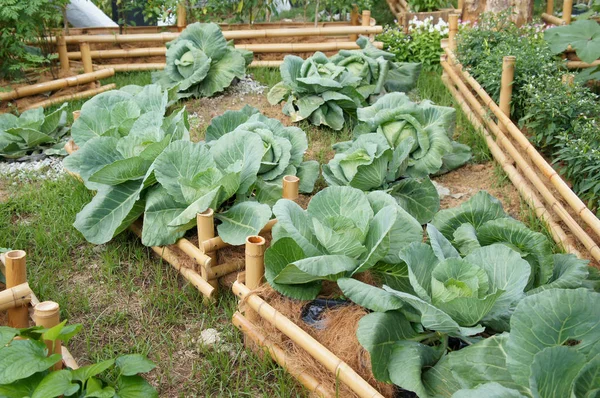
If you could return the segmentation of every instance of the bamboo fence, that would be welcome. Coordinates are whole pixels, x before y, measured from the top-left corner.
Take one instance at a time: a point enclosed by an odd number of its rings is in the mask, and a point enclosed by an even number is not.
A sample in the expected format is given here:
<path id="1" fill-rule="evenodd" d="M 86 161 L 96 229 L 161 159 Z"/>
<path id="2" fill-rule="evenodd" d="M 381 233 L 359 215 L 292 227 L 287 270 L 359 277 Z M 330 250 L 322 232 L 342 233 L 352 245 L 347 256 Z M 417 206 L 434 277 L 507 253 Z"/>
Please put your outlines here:
<path id="1" fill-rule="evenodd" d="M 51 81 L 17 88 L 11 91 L 0 93 L 0 101 L 7 100 L 12 100 L 41 93 L 79 85 L 92 82 L 104 78 L 109 77 L 114 75 L 115 71 L 114 69 L 109 68 L 103 70 L 87 73 L 61 79 Z"/>
<path id="2" fill-rule="evenodd" d="M 66 101 L 70 101 L 79 99 L 88 98 L 100 93 L 111 90 L 116 89 L 116 83 L 112 83 L 107 85 L 92 89 L 72 94 L 50 98 L 46 100 L 33 104 L 23 108 L 23 111 L 40 107 L 45 108 L 52 105 L 62 103 Z"/>
<path id="3" fill-rule="evenodd" d="M 571 23 L 572 15 L 573 0 L 563 0 L 562 18 L 557 17 L 553 15 L 554 11 L 554 0 L 547 0 L 546 12 L 541 15 L 542 20 L 548 24 L 560 26 L 561 25 L 567 25 Z"/>
<path id="4" fill-rule="evenodd" d="M 482 133 L 494 157 L 501 165 L 521 195 L 547 225 L 555 241 L 567 251 L 577 255 L 581 254 L 554 217 L 556 216 L 587 250 L 592 258 L 600 262 L 600 249 L 596 240 L 592 238 L 584 228 L 591 230 L 596 236 L 600 238 L 600 221 L 568 186 L 565 182 L 537 151 L 508 116 L 514 69 L 514 59 L 506 57 L 503 63 L 503 79 L 501 83 L 501 106 L 497 105 L 478 83 L 459 64 L 450 48 L 446 48 L 441 63 L 444 70 L 444 81 L 461 107 L 473 123 Z M 576 221 L 567 208 L 571 210 L 582 221 Z M 491 118 L 490 114 L 496 117 L 497 123 Z M 558 198 L 551 188 L 559 194 Z"/>
<path id="5" fill-rule="evenodd" d="M 98 65 L 94 65 L 94 68 L 98 70 L 111 68 L 118 72 L 143 71 L 161 70 L 165 68 L 166 64 L 164 63 L 147 63 L 139 64 L 133 63 L 135 64 L 114 64 Z M 283 60 L 257 60 L 251 62 L 248 66 L 248 68 L 278 68 L 283 62 Z"/>
<path id="6" fill-rule="evenodd" d="M 32 291 L 27 281 L 26 262 L 26 252 L 22 250 L 13 250 L 0 255 L 0 260 L 4 266 L 4 272 L 6 280 L 6 289 L 0 292 L 0 311 L 8 311 L 8 326 L 20 329 L 30 327 L 30 320 L 29 305 L 33 310 L 31 317 L 36 326 L 47 328 L 54 327 L 60 323 L 59 304 L 50 301 L 40 302 Z M 58 341 L 46 341 L 49 356 L 55 353 L 62 355 L 62 360 L 56 363 L 52 369 L 58 370 L 64 367 L 75 369 L 79 367 L 77 363 L 67 349 Z"/>
<path id="7" fill-rule="evenodd" d="M 245 315 L 238 311 L 233 315 L 232 322 L 237 327 L 253 342 L 264 349 L 271 357 L 312 393 L 321 397 L 330 397 L 325 387 L 321 385 L 313 375 L 296 371 L 290 366 L 292 360 L 284 350 L 261 333 L 255 322 L 260 318 L 273 326 L 297 345 L 311 355 L 313 359 L 322 365 L 340 381 L 345 384 L 360 397 L 365 398 L 384 397 L 380 393 L 347 364 L 291 320 L 270 305 L 252 291 L 262 284 L 264 277 L 264 239 L 260 236 L 249 236 L 246 241 L 246 267 L 245 282 L 238 280 L 233 285 L 233 292 L 247 307 Z"/>

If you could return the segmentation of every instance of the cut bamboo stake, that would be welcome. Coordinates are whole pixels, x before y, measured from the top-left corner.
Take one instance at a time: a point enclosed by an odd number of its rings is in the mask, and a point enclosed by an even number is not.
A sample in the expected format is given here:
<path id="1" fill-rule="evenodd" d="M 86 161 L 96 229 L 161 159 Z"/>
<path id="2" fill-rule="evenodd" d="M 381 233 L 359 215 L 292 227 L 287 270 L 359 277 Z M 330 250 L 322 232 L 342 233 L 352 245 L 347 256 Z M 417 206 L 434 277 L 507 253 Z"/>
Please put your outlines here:
<path id="1" fill-rule="evenodd" d="M 571 24 L 572 14 L 573 0 L 564 0 L 563 3 L 563 8 L 562 19 L 565 23 L 567 25 Z"/>
<path id="2" fill-rule="evenodd" d="M 45 92 L 78 85 L 91 82 L 100 79 L 113 76 L 115 72 L 111 67 L 107 69 L 65 78 L 37 84 L 18 88 L 8 92 L 0 93 L 0 100 L 11 100 L 20 98 Z"/>
<path id="3" fill-rule="evenodd" d="M 510 117 L 511 112 L 510 111 L 514 77 L 515 65 L 516 57 L 512 56 L 504 56 L 502 64 L 501 87 L 499 101 L 499 106 L 501 110 L 506 116 Z M 506 127 L 500 124 L 500 128 L 506 133 Z"/>
<path id="4" fill-rule="evenodd" d="M 82 110 L 77 110 L 72 112 L 73 120 L 74 121 L 75 121 L 80 117 L 81 111 Z M 104 86 L 106 87 L 110 86 L 109 84 L 108 86 Z"/>
<path id="5" fill-rule="evenodd" d="M 182 265 L 174 252 L 166 247 L 161 247 L 153 246 L 152 249 L 154 251 L 174 268 L 186 279 L 193 285 L 208 299 L 213 300 L 213 297 L 215 290 L 202 276 L 193 270 Z M 135 233 L 139 238 L 142 234 L 142 230 L 139 224 L 135 223 L 130 226 L 130 230 Z"/>
<path id="6" fill-rule="evenodd" d="M 584 222 L 593 230 L 596 235 L 600 237 L 600 221 L 568 186 L 556 171 L 546 161 L 518 128 L 500 109 L 492 99 L 472 76 L 462 68 L 463 67 L 454 60 L 454 55 L 447 48 L 446 51 L 450 60 L 455 64 L 464 78 L 481 99 L 484 105 L 491 110 L 498 119 L 499 123 L 504 124 L 512 137 L 521 147 L 543 174 L 552 184 L 569 205 Z"/>
<path id="7" fill-rule="evenodd" d="M 233 314 L 232 323 L 239 329 L 255 344 L 259 347 L 264 348 L 275 362 L 284 369 L 313 394 L 319 397 L 326 398 L 332 397 L 313 376 L 289 366 L 290 360 L 285 352 L 278 346 L 262 333 L 247 319 L 239 312 Z"/>
<path id="8" fill-rule="evenodd" d="M 449 29 L 449 33 L 448 40 L 449 46 L 453 51 L 456 50 L 456 42 L 455 38 L 458 31 L 458 21 L 459 15 L 455 14 L 450 14 L 448 17 Z"/>
<path id="9" fill-rule="evenodd" d="M 513 165 L 513 160 L 507 157 L 494 140 L 491 135 L 485 128 L 466 102 L 465 96 L 452 85 L 449 81 L 448 74 L 445 74 L 442 78 L 446 86 L 453 95 L 459 105 L 474 127 L 483 135 L 490 150 L 494 158 L 501 166 L 526 203 L 530 206 L 541 220 L 546 223 L 555 242 L 569 252 L 578 256 L 580 255 L 576 248 L 571 244 L 568 238 L 562 229 L 556 222 L 540 200 L 534 192 L 525 181 L 523 177 Z M 456 84 L 457 82 L 451 79 Z"/>
<path id="10" fill-rule="evenodd" d="M 0 292 L 0 311 L 5 311 L 9 309 L 18 308 L 18 307 L 27 306 L 31 300 L 31 290 L 29 287 L 28 283 L 23 283 L 13 287 Z"/>
<path id="11" fill-rule="evenodd" d="M 246 277 L 246 286 L 252 290 L 257 288 L 263 283 L 264 269 L 264 255 L 266 244 L 266 240 L 262 237 L 257 235 L 246 237 L 245 251 Z"/>
<path id="12" fill-rule="evenodd" d="M 179 32 L 183 31 L 185 28 L 187 24 L 187 20 L 186 9 L 184 1 L 180 1 L 177 5 L 177 28 Z"/>
<path id="13" fill-rule="evenodd" d="M 59 54 L 60 69 L 62 73 L 69 73 L 70 69 L 69 59 L 68 58 L 66 42 L 64 36 L 58 36 L 57 39 L 58 54 Z"/>
<path id="14" fill-rule="evenodd" d="M 5 253 L 5 270 L 6 288 L 9 289 L 27 282 L 26 265 L 26 252 L 22 250 L 14 250 Z M 8 326 L 15 328 L 25 328 L 29 326 L 29 315 L 27 305 L 17 307 L 8 310 Z"/>
<path id="15" fill-rule="evenodd" d="M 213 209 L 209 209 L 201 213 L 197 214 L 197 225 L 198 241 L 200 242 L 199 246 L 203 247 L 201 243 L 207 240 L 211 239 L 215 237 L 214 217 L 214 213 Z M 202 276 L 205 280 L 209 280 L 209 274 L 210 265 L 199 268 Z M 215 250 L 210 252 L 205 252 L 205 255 L 211 258 L 215 263 L 217 259 Z M 208 282 L 216 289 L 218 286 L 218 281 L 214 280 Z"/>
<path id="16" fill-rule="evenodd" d="M 541 16 L 542 20 L 550 24 L 556 25 L 559 26 L 567 24 L 564 20 L 553 15 L 548 14 L 544 12 Z"/>
<path id="17" fill-rule="evenodd" d="M 352 26 L 358 26 L 359 24 L 359 18 L 358 5 L 353 3 L 352 7 L 353 7 L 351 12 L 350 21 Z M 356 34 L 351 34 L 350 36 L 350 40 L 352 41 L 356 41 L 358 39 L 358 35 Z"/>
<path id="18" fill-rule="evenodd" d="M 546 14 L 551 15 L 553 15 L 554 9 L 554 0 L 547 0 Z"/>
<path id="19" fill-rule="evenodd" d="M 288 199 L 294 201 L 298 199 L 299 195 L 299 183 L 300 179 L 296 176 L 291 175 L 287 175 L 283 177 L 283 191 L 282 196 L 284 199 Z"/>
<path id="20" fill-rule="evenodd" d="M 40 326 L 47 329 L 54 327 L 60 323 L 60 315 L 59 306 L 56 302 L 48 301 L 44 301 L 35 306 L 33 318 L 37 326 Z M 48 349 L 48 356 L 55 354 L 61 354 L 61 340 L 46 340 L 45 343 Z M 53 367 L 54 370 L 58 370 L 62 368 L 62 361 L 59 360 Z"/>
<path id="21" fill-rule="evenodd" d="M 79 366 L 74 358 L 64 345 L 63 347 L 62 345 L 61 350 L 62 360 L 65 367 L 69 368 L 74 370 L 79 368 Z"/>
<path id="22" fill-rule="evenodd" d="M 447 62 L 443 61 L 442 65 L 445 71 L 452 80 L 457 86 L 463 98 L 466 98 L 482 120 L 484 120 L 490 129 L 496 136 L 496 141 L 488 142 L 489 147 L 500 144 L 509 154 L 527 178 L 539 192 L 547 203 L 588 250 L 593 257 L 600 261 L 600 249 L 594 241 L 581 227 L 572 217 L 541 180 L 535 171 L 530 167 L 528 163 L 495 123 L 488 117 L 485 109 L 469 91 L 467 87 Z M 527 199 L 529 197 L 537 214 L 547 223 L 556 242 L 560 244 L 566 250 L 581 257 L 581 255 L 564 232 L 552 218 L 550 214 L 544 215 L 542 211 L 536 209 L 544 207 L 533 192 L 525 192 L 522 196 Z"/>
<path id="23" fill-rule="evenodd" d="M 463 15 L 462 14 L 462 12 L 464 5 L 464 0 L 458 0 L 457 5 L 457 11 L 459 12 L 459 16 Z"/>
<path id="24" fill-rule="evenodd" d="M 369 398 L 382 398 L 384 397 L 359 375 L 348 365 L 315 339 L 257 295 L 252 293 L 248 287 L 236 281 L 233 285 L 233 291 L 236 296 L 246 300 L 247 305 L 266 321 L 271 324 L 289 338 L 301 348 L 307 351 L 313 358 L 319 362 L 360 397 Z M 245 277 L 248 278 L 247 272 Z"/>
<path id="25" fill-rule="evenodd" d="M 370 26 L 371 22 L 371 14 L 370 10 L 363 10 L 362 13 L 362 26 L 365 27 L 366 27 Z"/>
<path id="26" fill-rule="evenodd" d="M 91 89 L 77 93 L 48 99 L 29 106 L 22 110 L 27 110 L 42 107 L 40 108 L 45 108 L 52 105 L 69 101 L 90 97 L 103 92 L 111 90 L 116 89 L 116 83 L 112 83 L 98 88 Z"/>
<path id="27" fill-rule="evenodd" d="M 362 35 L 372 35 L 382 33 L 384 27 L 380 26 L 353 26 L 347 25 L 345 26 L 317 27 L 300 27 L 272 29 L 261 29 L 233 30 L 229 31 L 225 30 L 222 32 L 226 40 L 266 38 L 285 37 L 333 36 L 341 36 L 353 34 Z M 153 42 L 168 42 L 177 38 L 179 33 L 162 32 L 164 33 L 130 34 L 119 34 L 79 35 L 65 36 L 65 40 L 67 44 L 76 44 L 83 40 L 89 43 L 130 43 Z M 52 43 L 57 40 L 51 38 Z"/>
<path id="28" fill-rule="evenodd" d="M 80 57 L 83 63 L 84 73 L 90 73 L 94 72 L 92 62 L 92 58 L 89 44 L 83 40 L 80 44 Z M 96 82 L 90 82 L 89 89 L 96 89 Z"/>
<path id="29" fill-rule="evenodd" d="M 566 62 L 568 70 L 569 69 L 590 68 L 600 66 L 600 60 L 596 60 L 591 63 L 587 63 L 582 61 L 570 61 Z"/>

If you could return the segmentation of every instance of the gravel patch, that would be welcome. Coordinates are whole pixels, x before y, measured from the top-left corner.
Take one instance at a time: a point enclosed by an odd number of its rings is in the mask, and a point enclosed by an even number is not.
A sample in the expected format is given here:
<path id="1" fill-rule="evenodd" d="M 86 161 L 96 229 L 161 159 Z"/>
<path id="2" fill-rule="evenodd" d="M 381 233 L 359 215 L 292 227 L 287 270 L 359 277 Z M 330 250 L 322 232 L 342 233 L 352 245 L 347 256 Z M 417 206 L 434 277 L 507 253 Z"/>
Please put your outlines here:
<path id="1" fill-rule="evenodd" d="M 65 174 L 62 162 L 63 157 L 47 157 L 43 159 L 21 162 L 0 162 L 0 176 L 10 178 L 16 181 L 24 182 L 34 180 L 56 180 Z"/>
<path id="2" fill-rule="evenodd" d="M 244 78 L 240 79 L 238 83 L 231 86 L 229 90 L 227 90 L 228 94 L 239 95 L 258 94 L 262 94 L 267 87 L 259 82 L 254 80 L 247 74 Z"/>

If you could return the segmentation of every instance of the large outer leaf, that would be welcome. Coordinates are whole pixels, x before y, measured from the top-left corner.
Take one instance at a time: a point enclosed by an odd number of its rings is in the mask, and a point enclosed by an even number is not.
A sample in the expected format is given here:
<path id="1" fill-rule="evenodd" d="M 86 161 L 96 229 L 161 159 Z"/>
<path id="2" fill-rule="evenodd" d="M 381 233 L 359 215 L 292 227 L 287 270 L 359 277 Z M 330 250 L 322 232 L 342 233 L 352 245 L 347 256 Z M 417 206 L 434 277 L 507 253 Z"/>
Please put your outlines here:
<path id="1" fill-rule="evenodd" d="M 159 185 L 150 189 L 146 197 L 146 204 L 144 214 L 144 227 L 142 231 L 142 243 L 147 246 L 162 246 L 172 244 L 184 235 L 186 230 L 194 225 L 193 222 L 184 227 L 180 228 L 168 227 L 170 222 L 185 210 L 186 206 L 174 200 L 162 185 Z"/>
<path id="2" fill-rule="evenodd" d="M 574 388 L 573 383 L 579 373 L 586 363 L 586 358 L 584 354 L 565 346 L 554 346 L 545 348 L 534 356 L 533 362 L 531 365 L 531 375 L 530 380 L 531 392 L 534 397 L 546 398 L 563 397 L 570 397 Z"/>
<path id="3" fill-rule="evenodd" d="M 428 398 L 429 396 L 422 379 L 422 374 L 424 370 L 434 365 L 440 358 L 444 352 L 438 348 L 429 346 L 416 342 L 403 340 L 396 342 L 391 353 L 389 363 L 389 373 L 391 381 L 395 384 L 403 388 L 416 393 L 419 398 Z"/>
<path id="4" fill-rule="evenodd" d="M 252 114 L 256 114 L 258 110 L 248 105 L 240 110 L 235 111 L 229 110 L 222 114 L 213 118 L 206 130 L 205 137 L 206 142 L 208 142 L 216 140 L 222 136 L 236 129 L 240 125 L 246 122 Z"/>
<path id="5" fill-rule="evenodd" d="M 369 352 L 371 359 L 371 367 L 374 375 L 378 380 L 390 382 L 390 371 L 394 371 L 397 369 L 387 368 L 396 344 L 399 341 L 406 340 L 416 336 L 416 333 L 407 319 L 398 311 L 384 312 L 386 313 L 377 312 L 366 315 L 358 322 L 357 337 L 361 345 Z M 399 372 L 404 373 L 404 368 Z"/>
<path id="6" fill-rule="evenodd" d="M 555 27 L 548 29 L 544 32 L 544 37 L 550 46 L 551 50 L 555 53 L 563 52 L 569 45 L 575 49 L 578 57 L 584 62 L 591 63 L 600 57 L 600 28 L 595 20 L 583 20 L 575 21 L 568 25 Z"/>
<path id="7" fill-rule="evenodd" d="M 452 240 L 454 232 L 464 223 L 468 223 L 474 226 L 476 229 L 488 221 L 508 217 L 504 211 L 499 200 L 498 200 L 485 191 L 480 191 L 458 207 L 442 210 L 435 215 L 431 223 L 448 239 Z"/>
<path id="8" fill-rule="evenodd" d="M 90 145 L 86 145 L 65 158 L 63 163 L 65 168 L 78 174 L 83 179 L 84 183 L 88 189 L 99 189 L 101 185 L 88 180 L 94 173 L 108 165 L 123 159 L 123 157 L 116 148 L 119 139 L 112 137 L 98 137 L 90 140 Z"/>
<path id="9" fill-rule="evenodd" d="M 265 225 L 269 220 L 271 216 L 271 209 L 268 205 L 255 202 L 246 201 L 234 205 L 227 211 L 214 215 L 222 223 L 217 227 L 219 236 L 223 239 L 223 241 L 232 245 L 239 245 L 244 244 L 246 237 L 257 234 Z"/>
<path id="10" fill-rule="evenodd" d="M 77 214 L 74 226 L 90 242 L 96 244 L 102 244 L 111 240 L 136 203 L 139 199 L 144 186 L 143 182 L 135 180 L 114 186 L 106 186 L 101 188 L 94 197 L 91 202 L 87 204 L 81 212 Z"/>
<path id="11" fill-rule="evenodd" d="M 122 376 L 117 379 L 117 386 L 118 390 L 117 393 L 120 398 L 158 398 L 158 393 L 143 377 L 136 375 L 132 376 Z"/>
<path id="12" fill-rule="evenodd" d="M 33 392 L 31 398 L 52 398 L 65 395 L 68 396 L 73 394 L 79 390 L 79 385 L 75 383 L 72 383 L 72 374 L 67 370 L 60 370 L 58 371 L 52 372 L 45 376 Z"/>
<path id="13" fill-rule="evenodd" d="M 220 27 L 214 23 L 194 23 L 186 26 L 184 30 L 174 42 L 169 43 L 169 47 L 173 45 L 178 41 L 188 40 L 194 43 L 194 45 L 203 51 L 206 55 L 212 59 L 220 59 L 226 54 L 228 49 L 227 42 L 221 31 Z"/>
<path id="14" fill-rule="evenodd" d="M 458 390 L 454 395 L 453 393 L 452 398 L 483 398 L 481 397 L 490 398 L 525 398 L 525 396 L 515 390 L 507 388 L 497 383 L 494 382 L 490 383 L 482 384 L 472 389 L 464 389 Z"/>
<path id="15" fill-rule="evenodd" d="M 301 247 L 291 238 L 282 238 L 277 241 L 268 248 L 265 253 L 265 278 L 271 287 L 283 294 L 290 297 L 301 300 L 306 300 L 315 299 L 321 288 L 321 282 L 317 281 L 300 285 L 290 285 L 277 283 L 274 279 L 288 265 L 305 257 Z"/>
<path id="16" fill-rule="evenodd" d="M 529 385 L 530 378 L 533 374 L 532 364 L 536 355 L 546 348 L 567 345 L 569 349 L 574 350 L 591 359 L 600 353 L 600 296 L 596 293 L 581 288 L 572 290 L 555 289 L 547 290 L 525 298 L 518 305 L 511 319 L 511 333 L 507 344 L 508 368 L 514 380 L 520 385 Z"/>
<path id="17" fill-rule="evenodd" d="M 431 220 L 438 211 L 440 207 L 440 200 L 439 195 L 435 187 L 429 178 L 418 179 L 412 178 L 405 178 L 392 185 L 390 194 L 397 200 L 399 205 L 417 220 L 421 224 L 425 224 Z"/>
<path id="18" fill-rule="evenodd" d="M 399 253 L 399 257 L 407 264 L 409 273 L 409 278 L 411 285 L 419 297 L 427 302 L 431 302 L 431 294 L 432 272 L 438 264 L 439 260 L 430 245 L 420 242 L 413 242 Z"/>
<path id="19" fill-rule="evenodd" d="M 278 201 L 273 208 L 273 212 L 278 221 L 272 232 L 274 242 L 284 237 L 291 237 L 301 248 L 307 256 L 315 256 L 325 253 L 314 234 L 312 227 L 312 221 L 310 215 L 296 203 L 290 200 L 284 199 Z"/>
<path id="20" fill-rule="evenodd" d="M 438 260 L 442 261 L 448 258 L 460 258 L 459 254 L 449 241 L 432 225 L 428 223 L 427 228 L 427 233 L 431 247 Z M 476 261 L 475 264 L 479 264 Z"/>
<path id="21" fill-rule="evenodd" d="M 205 79 L 198 84 L 197 88 L 201 96 L 210 97 L 230 86 L 234 78 L 243 78 L 245 75 L 245 59 L 241 53 L 229 48 L 223 57 L 215 61 L 214 59 L 208 72 Z"/>
<path id="22" fill-rule="evenodd" d="M 377 213 L 370 223 L 368 232 L 365 241 L 367 252 L 366 257 L 362 258 L 362 263 L 352 272 L 354 274 L 366 271 L 373 267 L 376 263 L 384 258 L 390 249 L 390 232 L 395 224 L 398 212 L 396 206 L 386 206 Z"/>
<path id="23" fill-rule="evenodd" d="M 352 278 L 341 278 L 336 282 L 346 297 L 355 303 L 372 311 L 383 312 L 400 309 L 404 304 L 402 300 L 390 293 L 382 289 L 365 283 Z"/>
<path id="24" fill-rule="evenodd" d="M 358 263 L 357 260 L 347 256 L 339 255 L 321 255 L 323 256 L 309 257 L 295 261 L 284 268 L 274 279 L 275 282 L 282 284 L 301 284 L 323 279 L 334 280 L 345 274 L 350 272 L 355 269 Z"/>
<path id="25" fill-rule="evenodd" d="M 21 379 L 27 378 L 35 373 L 43 371 L 49 368 L 60 360 L 60 355 L 56 354 L 47 357 L 47 350 L 44 343 L 32 340 L 14 340 L 7 346 L 0 348 L 0 385 L 4 385 L 9 384 Z"/>
<path id="26" fill-rule="evenodd" d="M 392 62 L 385 80 L 384 86 L 386 91 L 391 92 L 395 91 L 402 92 L 408 92 L 416 86 L 421 70 L 421 63 L 408 63 Z"/>
<path id="27" fill-rule="evenodd" d="M 600 393 L 600 355 L 597 355 L 582 368 L 574 382 L 574 391 L 576 396 L 584 396 L 586 393 L 588 397 Z"/>
<path id="28" fill-rule="evenodd" d="M 576 256 L 572 254 L 554 254 L 553 259 L 554 267 L 552 276 L 548 283 L 540 286 L 527 292 L 527 295 L 531 295 L 544 290 L 556 288 L 568 289 L 580 287 L 583 285 L 589 274 L 588 260 L 580 259 Z"/>

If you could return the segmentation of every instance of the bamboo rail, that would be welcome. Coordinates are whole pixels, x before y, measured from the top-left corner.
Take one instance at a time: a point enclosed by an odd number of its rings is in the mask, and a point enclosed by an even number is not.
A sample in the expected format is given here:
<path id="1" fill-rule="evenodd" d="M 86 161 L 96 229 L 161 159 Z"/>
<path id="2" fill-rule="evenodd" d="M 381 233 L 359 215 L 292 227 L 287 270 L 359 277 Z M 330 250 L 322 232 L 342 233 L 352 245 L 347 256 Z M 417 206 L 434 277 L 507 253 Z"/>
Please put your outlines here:
<path id="1" fill-rule="evenodd" d="M 45 108 L 52 105 L 68 101 L 86 98 L 90 97 L 103 92 L 111 90 L 116 89 L 116 83 L 112 83 L 107 85 L 106 85 L 99 88 L 91 89 L 77 93 L 51 98 L 28 106 L 23 109 L 24 111 L 27 110 L 42 107 L 40 108 Z"/>
<path id="2" fill-rule="evenodd" d="M 161 247 L 153 246 L 152 249 L 156 253 L 173 267 L 187 280 L 193 285 L 209 300 L 214 300 L 213 296 L 215 289 L 199 274 L 195 271 L 182 265 L 174 252 L 170 249 L 166 247 Z M 140 226 L 138 223 L 134 223 L 128 228 L 139 237 L 141 237 L 142 231 Z"/>
<path id="3" fill-rule="evenodd" d="M 548 23 L 551 24 L 559 26 L 564 25 L 567 23 L 562 19 L 553 15 L 545 13 L 542 13 L 541 17 L 543 21 Z"/>
<path id="4" fill-rule="evenodd" d="M 543 203 L 527 183 L 523 177 L 513 165 L 514 161 L 507 156 L 485 128 L 465 100 L 466 97 L 479 115 L 498 136 L 498 140 L 503 142 L 513 149 L 512 154 L 515 154 L 514 149 L 497 125 L 490 120 L 485 110 L 473 95 L 469 93 L 465 85 L 449 66 L 446 61 L 442 61 L 442 66 L 446 75 L 444 82 L 446 86 L 453 95 L 470 121 L 483 136 L 493 156 L 507 174 L 509 178 L 522 197 L 535 212 L 538 217 L 546 223 L 554 240 L 567 251 L 576 255 L 581 256 L 564 231 L 545 207 Z M 536 174 L 528 166 L 524 169 L 530 177 Z M 516 152 L 517 163 L 523 164 L 524 159 Z M 450 80 L 458 86 L 458 90 L 448 81 Z"/>
<path id="5" fill-rule="evenodd" d="M 567 61 L 566 65 L 568 69 L 573 69 L 588 68 L 600 66 L 600 60 L 596 60 L 591 63 L 587 63 L 582 61 Z"/>
<path id="6" fill-rule="evenodd" d="M 481 99 L 484 105 L 491 110 L 498 119 L 499 123 L 503 124 L 512 138 L 517 142 L 544 176 L 547 178 L 577 215 L 592 229 L 597 236 L 600 236 L 600 221 L 581 200 L 569 187 L 556 171 L 552 167 L 537 151 L 527 138 L 511 120 L 500 109 L 491 98 L 479 84 L 469 73 L 465 71 L 459 63 L 455 62 L 454 55 L 449 49 L 445 49 L 449 59 L 457 68 L 464 79 Z"/>
<path id="7" fill-rule="evenodd" d="M 341 36 L 353 34 L 362 35 L 370 35 L 382 33 L 383 27 L 378 25 L 376 26 L 357 26 L 348 25 L 344 26 L 318 27 L 296 27 L 273 29 L 265 29 L 257 30 L 253 29 L 241 30 L 222 30 L 225 40 L 266 38 L 285 37 L 335 36 Z M 122 34 L 110 34 L 90 35 L 86 34 L 78 35 L 64 36 L 65 44 L 76 44 L 83 40 L 89 43 L 118 43 L 167 42 L 174 40 L 179 36 L 179 33 L 173 32 L 164 32 L 162 33 Z M 50 39 L 51 42 L 56 42 L 56 37 Z"/>
<path id="8" fill-rule="evenodd" d="M 365 398 L 383 397 L 379 392 L 361 377 L 348 365 L 315 339 L 257 295 L 252 293 L 252 291 L 245 285 L 236 281 L 233 285 L 233 290 L 234 294 L 244 300 L 249 307 L 259 316 L 272 325 L 289 338 L 300 347 L 305 350 L 317 361 L 344 383 L 358 395 Z"/>
<path id="9" fill-rule="evenodd" d="M 284 350 L 283 350 L 262 333 L 249 321 L 239 312 L 235 312 L 232 318 L 232 323 L 239 329 L 255 344 L 259 347 L 264 348 L 275 362 L 293 376 L 299 382 L 312 393 L 319 397 L 327 398 L 332 397 L 314 377 L 304 372 L 300 372 L 289 366 L 290 360 Z"/>
<path id="10" fill-rule="evenodd" d="M 26 306 L 30 303 L 31 299 L 31 290 L 27 282 L 15 286 L 0 292 L 0 311 L 7 311 L 5 310 Z"/>
<path id="11" fill-rule="evenodd" d="M 0 93 L 0 101 L 16 99 L 45 92 L 92 82 L 96 80 L 108 77 L 113 76 L 115 72 L 112 68 L 102 70 L 93 72 L 51 81 L 18 88 L 8 92 Z"/>
<path id="12" fill-rule="evenodd" d="M 247 50 L 256 53 L 276 53 L 280 52 L 285 53 L 299 52 L 330 51 L 357 49 L 361 48 L 355 42 L 343 41 L 338 42 L 312 43 L 275 43 L 253 44 L 237 44 L 234 48 Z M 128 58 L 137 57 L 165 56 L 166 52 L 166 47 L 153 47 L 151 48 L 125 49 L 111 50 L 102 50 L 90 51 L 91 59 Z M 68 58 L 74 60 L 82 59 L 85 53 L 81 51 L 77 52 L 68 52 Z M 380 49 L 384 47 L 382 42 L 373 42 L 372 44 Z M 85 58 L 84 60 L 84 69 L 85 67 Z"/>
<path id="13" fill-rule="evenodd" d="M 151 70 L 161 70 L 165 68 L 166 64 L 164 63 L 143 63 L 137 64 L 116 64 L 94 65 L 94 68 L 98 70 L 105 69 L 113 69 L 117 72 L 144 71 Z M 275 68 L 280 66 L 283 62 L 283 60 L 256 60 L 251 62 L 248 66 L 248 68 L 253 68 L 270 67 Z"/>

